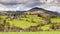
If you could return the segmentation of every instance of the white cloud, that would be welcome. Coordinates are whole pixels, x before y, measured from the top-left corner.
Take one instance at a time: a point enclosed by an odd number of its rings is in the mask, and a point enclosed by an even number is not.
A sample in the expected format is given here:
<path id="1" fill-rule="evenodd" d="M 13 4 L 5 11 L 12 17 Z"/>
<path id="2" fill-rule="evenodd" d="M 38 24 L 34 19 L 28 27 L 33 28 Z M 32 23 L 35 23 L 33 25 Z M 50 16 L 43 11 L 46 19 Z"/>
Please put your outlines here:
<path id="1" fill-rule="evenodd" d="M 49 3 L 44 4 L 42 7 L 42 8 L 53 11 L 60 12 L 60 1 L 59 0 L 55 0 Z"/>

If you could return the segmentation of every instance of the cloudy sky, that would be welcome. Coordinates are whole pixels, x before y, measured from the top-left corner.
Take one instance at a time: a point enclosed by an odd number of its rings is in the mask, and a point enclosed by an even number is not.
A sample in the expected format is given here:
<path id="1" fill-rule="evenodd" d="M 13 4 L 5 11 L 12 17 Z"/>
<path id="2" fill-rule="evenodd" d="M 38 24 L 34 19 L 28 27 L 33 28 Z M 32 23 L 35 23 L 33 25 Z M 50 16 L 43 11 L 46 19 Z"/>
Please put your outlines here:
<path id="1" fill-rule="evenodd" d="M 43 8 L 47 10 L 55 11 L 59 12 L 60 10 L 60 0 L 0 0 L 0 11 L 14 11 L 18 10 L 23 11 L 24 10 L 28 10 L 34 7 L 38 7 Z"/>

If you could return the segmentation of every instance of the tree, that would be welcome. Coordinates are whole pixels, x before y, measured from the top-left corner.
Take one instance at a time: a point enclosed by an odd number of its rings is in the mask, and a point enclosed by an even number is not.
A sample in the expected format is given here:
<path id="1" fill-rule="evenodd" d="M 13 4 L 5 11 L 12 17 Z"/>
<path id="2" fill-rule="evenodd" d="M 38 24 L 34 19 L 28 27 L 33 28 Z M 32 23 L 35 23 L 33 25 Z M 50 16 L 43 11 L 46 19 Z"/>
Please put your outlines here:
<path id="1" fill-rule="evenodd" d="M 6 21 L 5 19 L 3 22 L 4 27 L 5 26 L 7 22 Z"/>
<path id="2" fill-rule="evenodd" d="M 9 30 L 10 28 L 10 24 L 9 21 L 6 25 Z"/>

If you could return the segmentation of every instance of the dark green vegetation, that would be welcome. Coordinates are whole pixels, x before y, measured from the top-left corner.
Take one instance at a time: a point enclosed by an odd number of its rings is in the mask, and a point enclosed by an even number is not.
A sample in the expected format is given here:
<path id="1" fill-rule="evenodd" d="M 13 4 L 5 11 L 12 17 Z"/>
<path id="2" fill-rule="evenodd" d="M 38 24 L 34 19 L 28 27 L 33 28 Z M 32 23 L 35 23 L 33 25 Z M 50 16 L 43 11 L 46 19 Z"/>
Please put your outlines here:
<path id="1" fill-rule="evenodd" d="M 7 12 L 9 13 L 5 12 L 0 12 L 0 32 L 35 32 L 40 31 L 38 32 L 43 31 L 60 31 L 60 16 L 54 13 L 54 14 L 49 12 L 49 13 L 48 15 L 48 11 L 44 10 L 45 9 L 34 8 L 26 12 L 22 12 L 18 13 L 20 12 L 14 13 L 15 12 L 11 13 Z"/>

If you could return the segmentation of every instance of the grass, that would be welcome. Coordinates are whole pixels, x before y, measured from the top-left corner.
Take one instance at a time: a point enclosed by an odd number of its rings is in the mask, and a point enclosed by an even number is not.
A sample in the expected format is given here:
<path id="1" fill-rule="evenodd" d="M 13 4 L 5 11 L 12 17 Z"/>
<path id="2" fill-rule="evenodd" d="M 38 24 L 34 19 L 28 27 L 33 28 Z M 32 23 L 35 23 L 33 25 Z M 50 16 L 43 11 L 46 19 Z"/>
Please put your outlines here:
<path id="1" fill-rule="evenodd" d="M 50 25 L 44 25 L 46 26 L 42 26 L 41 29 L 46 30 L 50 29 Z"/>
<path id="2" fill-rule="evenodd" d="M 15 26 L 23 28 L 23 29 L 28 28 L 28 27 L 37 25 L 39 22 L 44 22 L 45 23 L 45 21 L 43 20 L 44 19 L 35 15 L 34 16 L 32 15 L 27 15 L 26 18 L 20 18 L 22 19 L 18 18 L 20 19 L 15 19 L 11 21 L 6 20 L 8 21 L 6 22 L 9 22 L 12 27 L 13 23 Z M 0 34 L 60 34 L 60 31 L 42 31 L 40 32 L 0 32 Z M 53 23 L 60 23 L 60 18 L 52 18 L 51 21 Z M 46 30 L 47 28 L 48 30 L 50 25 L 47 25 L 40 27 L 45 30 Z M 2 17 L 2 21 L 8 16 L 0 16 L 1 19 Z M 35 23 L 31 22 L 32 18 Z"/>
<path id="3" fill-rule="evenodd" d="M 56 18 L 52 18 L 51 21 L 53 23 L 60 23 L 60 17 Z"/>
<path id="4" fill-rule="evenodd" d="M 27 15 L 26 18 L 22 18 L 16 19 L 9 21 L 7 20 L 9 19 L 6 19 L 8 23 L 9 22 L 12 28 L 12 25 L 16 25 L 15 26 L 23 28 L 23 29 L 28 28 L 28 27 L 37 25 L 39 22 L 43 22 L 41 23 L 45 22 L 42 18 L 37 16 L 38 15 Z M 2 22 L 7 16 L 1 16 L 0 18 L 2 18 Z"/>
<path id="5" fill-rule="evenodd" d="M 60 31 L 48 31 L 50 32 L 46 31 L 41 31 L 43 32 L 0 32 L 0 34 L 60 34 Z"/>
<path id="6" fill-rule="evenodd" d="M 12 25 L 18 26 L 17 27 L 22 27 L 23 29 L 28 27 L 37 25 L 38 23 L 40 23 L 40 22 L 43 23 L 44 22 L 45 23 L 46 21 L 44 21 L 44 19 L 40 17 L 38 17 L 37 15 L 26 15 L 25 18 L 14 19 L 14 20 L 10 21 L 7 20 L 7 22 L 9 22 L 12 27 Z M 53 18 L 51 20 L 52 23 L 60 23 L 60 18 Z M 1 22 L 3 22 L 4 19 L 8 16 L 0 16 L 0 18 L 2 18 L 2 21 Z M 42 28 L 45 29 L 45 28 L 48 28 L 49 25 L 43 26 Z M 32 22 L 33 19 L 33 22 Z M 33 23 L 33 22 L 35 22 Z"/>
<path id="7" fill-rule="evenodd" d="M 32 23 L 25 21 L 19 21 L 16 20 L 12 21 L 8 21 L 11 25 L 15 24 L 13 25 L 24 28 L 28 28 L 27 27 L 36 25 L 36 23 Z"/>

